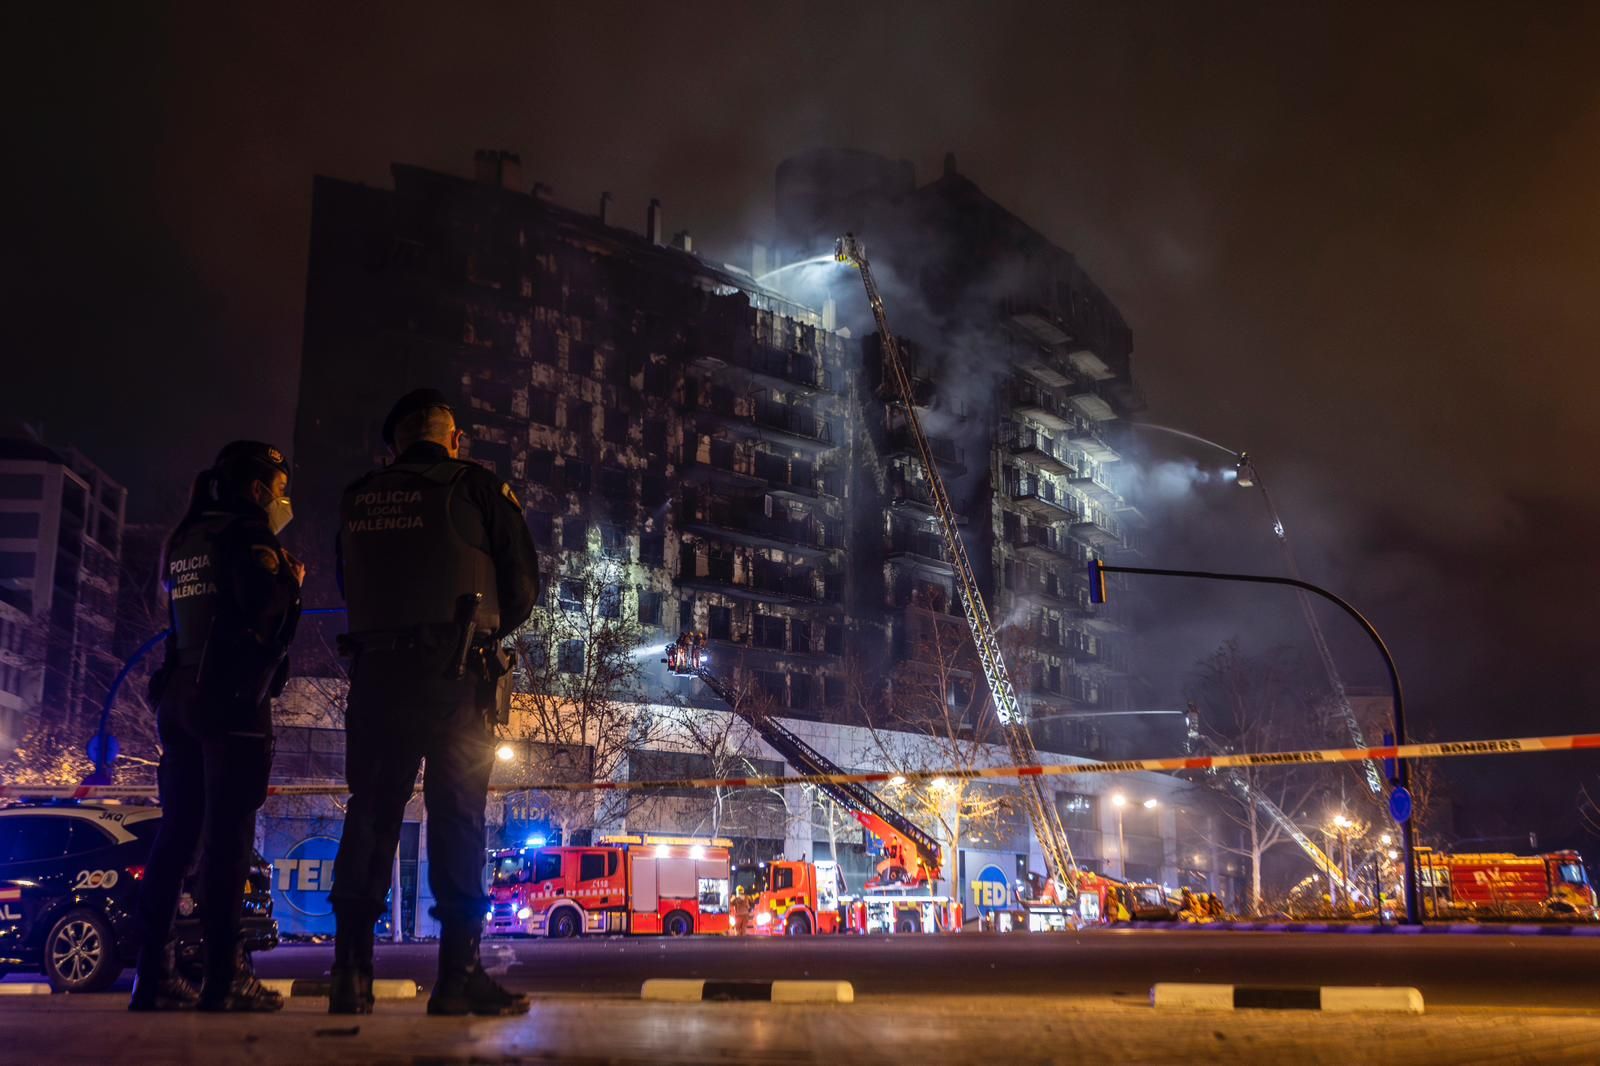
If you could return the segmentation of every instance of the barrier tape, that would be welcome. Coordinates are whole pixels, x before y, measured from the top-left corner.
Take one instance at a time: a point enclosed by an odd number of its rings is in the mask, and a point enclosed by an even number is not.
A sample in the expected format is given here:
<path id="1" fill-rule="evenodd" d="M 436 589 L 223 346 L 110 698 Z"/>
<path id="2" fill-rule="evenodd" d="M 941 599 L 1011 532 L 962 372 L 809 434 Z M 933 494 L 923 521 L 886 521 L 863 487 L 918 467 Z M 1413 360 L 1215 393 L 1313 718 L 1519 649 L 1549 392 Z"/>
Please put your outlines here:
<path id="1" fill-rule="evenodd" d="M 1172 757 L 1118 761 L 914 771 L 628 781 L 537 782 L 490 785 L 490 793 L 681 790 L 704 790 L 724 788 L 769 788 L 809 784 L 875 784 L 945 780 L 1009 779 L 1142 772 L 1202 771 L 1240 767 L 1327 765 L 1385 759 L 1417 760 L 1471 756 L 1492 756 L 1600 748 L 1600 734 L 1572 735 L 1260 753 Z M 157 797 L 156 786 L 41 786 L 0 784 L 0 798 L 132 799 Z M 268 796 L 336 796 L 349 794 L 346 787 L 321 784 L 270 785 Z"/>

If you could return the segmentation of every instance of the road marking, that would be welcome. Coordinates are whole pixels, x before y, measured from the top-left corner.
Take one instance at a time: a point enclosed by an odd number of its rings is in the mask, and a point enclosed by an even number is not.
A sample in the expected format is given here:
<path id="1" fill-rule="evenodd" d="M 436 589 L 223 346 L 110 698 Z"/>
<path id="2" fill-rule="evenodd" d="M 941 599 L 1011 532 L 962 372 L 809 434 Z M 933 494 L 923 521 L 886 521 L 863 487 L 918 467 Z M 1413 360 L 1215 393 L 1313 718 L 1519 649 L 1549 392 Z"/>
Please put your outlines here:
<path id="1" fill-rule="evenodd" d="M 1331 1013 L 1424 1013 L 1424 1001 L 1419 989 L 1407 987 L 1357 987 L 1335 986 L 1305 987 L 1241 986 L 1222 984 L 1158 983 L 1151 988 L 1151 1006 L 1160 1009 L 1211 1011 L 1230 1011 L 1246 1009 L 1287 1010 L 1318 1010 Z"/>
<path id="2" fill-rule="evenodd" d="M 853 984 L 843 981 L 814 981 L 792 980 L 758 981 L 712 981 L 700 979 L 649 979 L 641 987 L 641 999 L 664 1002 L 705 1002 L 848 1003 L 854 1003 Z"/>

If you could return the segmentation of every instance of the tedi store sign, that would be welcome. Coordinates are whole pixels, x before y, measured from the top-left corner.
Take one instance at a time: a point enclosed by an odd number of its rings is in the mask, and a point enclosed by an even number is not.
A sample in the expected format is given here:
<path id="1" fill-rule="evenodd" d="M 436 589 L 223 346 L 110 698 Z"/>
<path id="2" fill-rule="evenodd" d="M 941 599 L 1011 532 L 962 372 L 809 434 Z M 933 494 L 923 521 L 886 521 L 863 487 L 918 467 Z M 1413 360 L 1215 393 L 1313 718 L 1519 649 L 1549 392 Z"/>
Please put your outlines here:
<path id="1" fill-rule="evenodd" d="M 309 918 L 327 917 L 333 913 L 329 893 L 333 884 L 335 859 L 339 843 L 335 838 L 319 835 L 305 838 L 292 845 L 282 857 L 273 860 L 273 886 L 282 901 L 299 914 Z"/>

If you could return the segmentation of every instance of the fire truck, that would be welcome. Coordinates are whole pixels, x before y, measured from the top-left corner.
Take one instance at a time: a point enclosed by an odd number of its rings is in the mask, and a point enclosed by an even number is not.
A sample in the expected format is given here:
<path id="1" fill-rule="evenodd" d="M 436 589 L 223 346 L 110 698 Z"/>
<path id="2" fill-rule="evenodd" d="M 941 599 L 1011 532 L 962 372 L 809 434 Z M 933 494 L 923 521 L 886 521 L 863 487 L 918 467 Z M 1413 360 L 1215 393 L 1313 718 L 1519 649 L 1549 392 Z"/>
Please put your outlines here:
<path id="1" fill-rule="evenodd" d="M 728 840 L 656 836 L 606 836 L 595 846 L 555 846 L 501 850 L 491 853 L 490 910 L 486 931 L 491 935 L 569 937 L 591 934 L 633 934 L 682 936 L 699 933 L 728 933 L 731 875 Z"/>
<path id="2" fill-rule="evenodd" d="M 1595 887 L 1591 883 L 1580 854 L 1570 850 L 1531 856 L 1504 854 L 1448 854 L 1420 847 L 1417 851 L 1419 887 L 1426 916 L 1446 918 L 1532 918 L 1591 921 L 1600 920 Z"/>
<path id="3" fill-rule="evenodd" d="M 859 896 L 849 896 L 837 863 L 782 860 L 761 864 L 741 882 L 752 900 L 745 932 L 754 935 L 806 935 L 845 932 L 934 932 L 960 928 L 960 903 L 930 893 L 931 885 L 941 877 L 942 849 L 938 841 L 864 785 L 850 782 L 824 782 L 817 786 L 859 822 L 882 847 L 884 856 Z M 690 631 L 667 647 L 664 662 L 674 674 L 699 678 L 791 765 L 806 775 L 842 775 L 845 771 L 775 719 L 750 709 L 719 676 L 708 670 L 705 636 Z"/>

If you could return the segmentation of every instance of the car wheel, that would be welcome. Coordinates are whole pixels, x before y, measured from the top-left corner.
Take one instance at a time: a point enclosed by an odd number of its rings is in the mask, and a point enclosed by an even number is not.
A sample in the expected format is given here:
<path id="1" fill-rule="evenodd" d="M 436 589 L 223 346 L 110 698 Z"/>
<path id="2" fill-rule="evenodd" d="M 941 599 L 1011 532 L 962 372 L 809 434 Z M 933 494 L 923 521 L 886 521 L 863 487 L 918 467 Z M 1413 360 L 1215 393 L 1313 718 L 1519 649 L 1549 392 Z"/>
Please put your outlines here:
<path id="1" fill-rule="evenodd" d="M 787 936 L 803 936 L 812 934 L 812 927 L 809 918 L 802 913 L 789 918 L 786 927 Z"/>
<path id="2" fill-rule="evenodd" d="M 112 931 L 103 917 L 87 909 L 77 909 L 64 914 L 51 928 L 44 941 L 42 959 L 45 976 L 55 991 L 81 993 L 101 991 L 110 986 L 120 974 L 122 966 L 117 956 Z"/>
<path id="3" fill-rule="evenodd" d="M 581 925 L 575 913 L 571 908 L 563 907 L 551 916 L 549 923 L 549 937 L 554 938 L 572 938 L 581 935 Z"/>
<path id="4" fill-rule="evenodd" d="M 693 923 L 689 915 L 681 911 L 675 911 L 666 916 L 663 923 L 663 931 L 666 936 L 680 937 L 689 935 L 693 933 Z"/>

